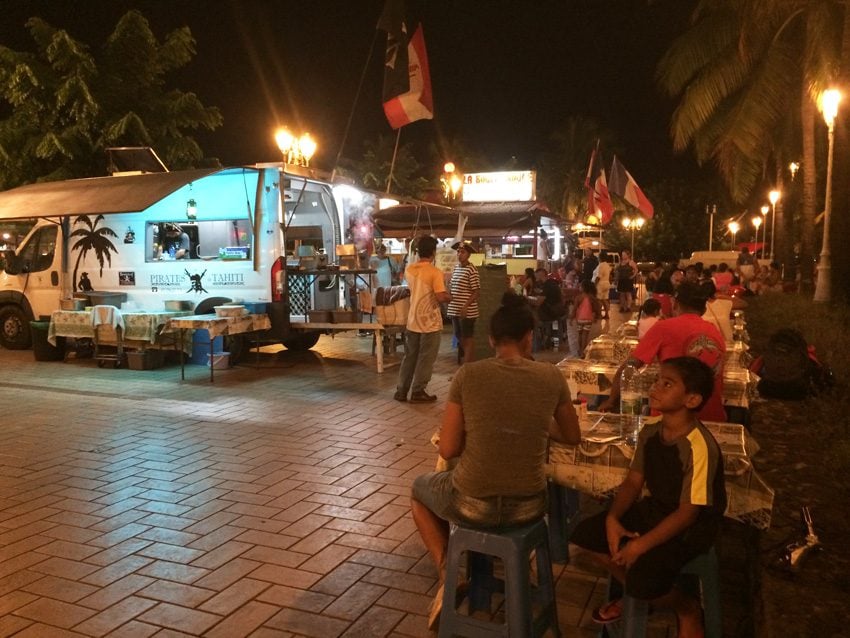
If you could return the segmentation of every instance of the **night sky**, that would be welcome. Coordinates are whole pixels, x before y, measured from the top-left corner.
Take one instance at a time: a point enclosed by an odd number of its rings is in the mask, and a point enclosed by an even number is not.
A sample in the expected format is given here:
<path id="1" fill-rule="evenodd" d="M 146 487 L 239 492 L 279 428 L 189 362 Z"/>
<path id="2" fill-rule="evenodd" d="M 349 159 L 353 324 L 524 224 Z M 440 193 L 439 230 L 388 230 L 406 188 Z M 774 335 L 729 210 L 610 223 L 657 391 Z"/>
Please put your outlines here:
<path id="1" fill-rule="evenodd" d="M 618 135 L 624 163 L 640 182 L 694 170 L 689 155 L 673 157 L 667 128 L 674 103 L 660 95 L 654 80 L 656 62 L 674 37 L 686 26 L 692 0 L 550 0 L 488 0 L 456 2 L 429 0 L 423 18 L 435 103 L 435 119 L 406 126 L 401 139 L 423 144 L 459 137 L 498 167 L 515 158 L 519 168 L 529 168 L 544 149 L 552 129 L 571 115 L 594 116 Z M 379 33 L 367 66 L 367 62 L 383 0 L 9 0 L 2 0 L 0 43 L 19 51 L 33 46 L 23 23 L 35 14 L 93 47 L 99 46 L 126 10 L 138 8 L 148 19 L 160 40 L 168 30 L 187 25 L 197 40 L 197 56 L 174 78 L 174 86 L 196 92 L 205 104 L 220 107 L 225 125 L 213 133 L 197 135 L 206 153 L 228 165 L 278 160 L 271 132 L 280 122 L 312 133 L 321 146 L 313 165 L 332 168 L 364 66 L 367 72 L 345 151 L 346 156 L 361 157 L 363 140 L 393 133 L 384 119 L 380 104 L 385 36 Z"/>

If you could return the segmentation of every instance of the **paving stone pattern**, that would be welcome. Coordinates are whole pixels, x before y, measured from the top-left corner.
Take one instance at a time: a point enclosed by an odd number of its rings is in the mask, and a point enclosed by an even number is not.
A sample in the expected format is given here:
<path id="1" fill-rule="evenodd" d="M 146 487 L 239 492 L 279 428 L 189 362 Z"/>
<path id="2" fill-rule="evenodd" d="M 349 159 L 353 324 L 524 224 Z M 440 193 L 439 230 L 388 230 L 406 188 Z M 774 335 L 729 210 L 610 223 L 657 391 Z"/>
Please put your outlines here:
<path id="1" fill-rule="evenodd" d="M 218 372 L 212 385 L 204 367 L 191 366 L 183 383 L 177 365 L 151 371 L 99 368 L 90 359 L 35 363 L 31 352 L 0 351 L 0 424 L 0 637 L 107 636 L 285 637 L 290 636 L 427 636 L 426 611 L 436 589 L 436 574 L 408 513 L 411 479 L 434 466 L 435 454 L 428 441 L 437 425 L 442 406 L 401 404 L 392 399 L 397 369 L 376 375 L 368 341 L 351 334 L 322 338 L 315 353 L 264 352 L 257 363 Z M 606 579 L 597 571 L 575 562 L 555 568 L 562 636 L 596 636 L 589 611 L 602 600 Z M 430 391 L 444 399 L 455 364 L 447 335 Z M 654 622 L 652 636 L 672 635 L 670 618 Z"/>

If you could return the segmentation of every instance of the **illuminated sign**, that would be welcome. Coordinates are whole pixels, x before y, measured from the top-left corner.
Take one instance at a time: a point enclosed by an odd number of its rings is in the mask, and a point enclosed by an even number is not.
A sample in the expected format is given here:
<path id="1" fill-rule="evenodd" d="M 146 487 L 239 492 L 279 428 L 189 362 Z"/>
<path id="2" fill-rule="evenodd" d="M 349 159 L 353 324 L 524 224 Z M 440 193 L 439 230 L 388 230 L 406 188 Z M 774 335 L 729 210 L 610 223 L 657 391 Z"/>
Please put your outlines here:
<path id="1" fill-rule="evenodd" d="M 535 195 L 536 175 L 535 171 L 503 171 L 501 172 L 475 173 L 464 174 L 463 181 L 462 198 L 464 202 L 498 202 L 535 201 Z"/>

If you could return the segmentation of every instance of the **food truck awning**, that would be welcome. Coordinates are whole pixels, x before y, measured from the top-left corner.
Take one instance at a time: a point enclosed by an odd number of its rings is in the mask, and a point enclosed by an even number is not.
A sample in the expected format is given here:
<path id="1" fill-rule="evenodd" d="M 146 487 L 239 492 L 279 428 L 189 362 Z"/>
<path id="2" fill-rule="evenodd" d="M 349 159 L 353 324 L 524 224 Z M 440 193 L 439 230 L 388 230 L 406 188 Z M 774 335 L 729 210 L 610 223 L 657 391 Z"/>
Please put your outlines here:
<path id="1" fill-rule="evenodd" d="M 37 183 L 22 186 L 0 193 L 0 220 L 50 217 L 123 213 L 142 211 L 185 185 L 222 170 L 218 169 L 198 169 L 125 176 L 102 177 Z"/>
<path id="2" fill-rule="evenodd" d="M 376 212 L 373 216 L 373 221 L 385 237 L 404 238 L 420 233 L 428 233 L 433 232 L 450 236 L 457 232 L 459 214 L 463 214 L 467 219 L 464 234 L 468 236 L 491 237 L 528 233 L 540 224 L 540 219 L 549 211 L 542 205 L 536 202 L 467 203 L 454 208 L 436 204 L 420 202 L 415 204 L 404 203 Z"/>

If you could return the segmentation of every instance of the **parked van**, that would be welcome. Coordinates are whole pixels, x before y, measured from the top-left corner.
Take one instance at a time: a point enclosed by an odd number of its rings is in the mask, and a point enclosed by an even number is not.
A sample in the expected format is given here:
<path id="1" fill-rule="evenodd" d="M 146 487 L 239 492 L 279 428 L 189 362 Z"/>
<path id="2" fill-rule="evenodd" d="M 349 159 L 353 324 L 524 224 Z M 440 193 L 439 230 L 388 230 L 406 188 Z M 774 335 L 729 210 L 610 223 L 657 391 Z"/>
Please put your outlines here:
<path id="1" fill-rule="evenodd" d="M 280 341 L 289 348 L 309 348 L 317 342 L 320 332 L 290 331 L 291 302 L 287 269 L 287 250 L 309 245 L 311 255 L 318 249 L 316 267 L 333 260 L 350 217 L 377 205 L 376 197 L 347 185 L 335 186 L 313 169 L 300 169 L 275 163 L 219 169 L 206 169 L 104 177 L 31 184 L 0 193 L 0 222 L 10 219 L 35 219 L 35 225 L 16 249 L 5 252 L 6 269 L 0 273 L 0 345 L 13 350 L 31 346 L 30 321 L 60 309 L 60 301 L 89 290 L 123 293 L 129 307 L 140 310 L 163 310 L 165 300 L 192 300 L 197 313 L 212 312 L 212 305 L 234 300 L 265 302 L 273 325 L 267 339 Z M 329 271 L 326 277 L 313 277 L 306 285 L 302 276 L 298 314 L 306 314 L 308 305 L 333 308 L 343 304 L 337 276 Z M 171 236 L 188 243 L 188 250 L 170 254 L 166 245 Z M 298 238 L 287 242 L 287 232 Z"/>
<path id="2" fill-rule="evenodd" d="M 725 262 L 732 270 L 736 267 L 737 261 L 739 255 L 738 251 L 694 251 L 689 258 L 684 258 L 679 261 L 679 268 L 684 268 L 691 264 L 702 263 L 704 267 L 708 267 L 712 265 L 718 265 Z"/>

